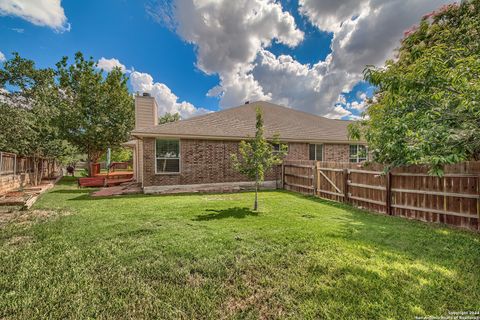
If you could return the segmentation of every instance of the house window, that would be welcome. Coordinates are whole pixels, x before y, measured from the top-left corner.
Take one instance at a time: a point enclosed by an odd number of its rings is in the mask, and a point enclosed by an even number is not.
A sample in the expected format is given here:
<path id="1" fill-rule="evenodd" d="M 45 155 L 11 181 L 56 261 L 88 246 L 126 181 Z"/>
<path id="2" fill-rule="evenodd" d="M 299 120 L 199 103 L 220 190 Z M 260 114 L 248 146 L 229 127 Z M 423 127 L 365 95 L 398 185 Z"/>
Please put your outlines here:
<path id="1" fill-rule="evenodd" d="M 366 161 L 368 156 L 368 150 L 366 146 L 364 145 L 350 145 L 350 157 L 349 155 L 350 162 L 357 163 L 364 161 Z"/>
<path id="2" fill-rule="evenodd" d="M 272 149 L 272 153 L 275 155 L 279 153 L 280 151 L 280 144 L 276 143 L 271 143 Z M 286 152 L 288 152 L 288 145 L 284 145 L 286 146 Z"/>
<path id="3" fill-rule="evenodd" d="M 309 147 L 309 158 L 310 160 L 323 161 L 323 144 L 310 144 Z"/>
<path id="4" fill-rule="evenodd" d="M 155 152 L 156 156 L 156 173 L 176 173 L 180 172 L 180 155 L 179 140 L 168 140 L 156 139 L 156 148 Z"/>

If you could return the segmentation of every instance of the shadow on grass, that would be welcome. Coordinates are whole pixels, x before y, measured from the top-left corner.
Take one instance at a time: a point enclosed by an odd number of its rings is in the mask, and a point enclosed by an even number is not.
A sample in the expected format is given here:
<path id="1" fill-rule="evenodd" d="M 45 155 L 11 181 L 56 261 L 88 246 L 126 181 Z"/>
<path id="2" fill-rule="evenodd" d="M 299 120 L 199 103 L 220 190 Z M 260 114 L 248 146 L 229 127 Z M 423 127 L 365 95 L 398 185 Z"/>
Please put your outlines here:
<path id="1" fill-rule="evenodd" d="M 93 188 L 89 189 L 85 188 L 77 189 L 78 190 L 84 190 L 83 195 L 73 198 L 69 199 L 69 201 L 74 201 L 79 200 L 83 201 L 88 200 L 104 200 L 115 199 L 119 200 L 131 198 L 146 198 L 179 197 L 202 196 L 225 196 L 229 194 L 246 193 L 253 193 L 253 191 L 227 192 L 201 192 L 179 193 L 153 194 L 145 194 L 141 193 L 137 194 L 128 194 L 108 196 L 91 196 L 92 192 L 99 190 L 98 188 Z M 279 190 L 262 190 L 261 193 L 275 192 Z M 78 193 L 76 192 L 68 192 L 68 190 L 72 190 L 74 189 L 69 189 L 58 193 Z"/>
<path id="2" fill-rule="evenodd" d="M 295 193 L 288 191 L 282 191 L 292 196 L 330 207 L 346 211 L 348 216 L 339 213 L 336 222 L 340 227 L 336 233 L 328 235 L 331 237 L 354 243 L 362 246 L 371 248 L 379 254 L 390 254 L 392 262 L 399 256 L 403 258 L 407 257 L 411 260 L 418 260 L 427 263 L 439 265 L 460 272 L 456 267 L 455 259 L 452 255 L 462 256 L 471 263 L 475 259 L 474 264 L 478 264 L 478 256 L 480 240 L 479 234 L 444 224 L 427 222 L 374 212 L 354 207 L 348 204 L 336 202 L 312 196 Z"/>
<path id="3" fill-rule="evenodd" d="M 248 216 L 258 216 L 258 213 L 253 211 L 248 208 L 244 207 L 231 207 L 233 208 L 224 209 L 220 210 L 210 209 L 205 210 L 208 212 L 213 212 L 211 213 L 197 216 L 194 220 L 197 221 L 202 221 L 217 220 L 221 219 L 230 218 L 242 219 Z"/>
<path id="4" fill-rule="evenodd" d="M 50 193 L 55 194 L 88 194 L 93 190 L 77 189 L 62 189 L 58 190 L 50 191 Z"/>
<path id="5" fill-rule="evenodd" d="M 56 186 L 67 186 L 76 185 L 78 177 L 64 176 L 57 182 Z"/>

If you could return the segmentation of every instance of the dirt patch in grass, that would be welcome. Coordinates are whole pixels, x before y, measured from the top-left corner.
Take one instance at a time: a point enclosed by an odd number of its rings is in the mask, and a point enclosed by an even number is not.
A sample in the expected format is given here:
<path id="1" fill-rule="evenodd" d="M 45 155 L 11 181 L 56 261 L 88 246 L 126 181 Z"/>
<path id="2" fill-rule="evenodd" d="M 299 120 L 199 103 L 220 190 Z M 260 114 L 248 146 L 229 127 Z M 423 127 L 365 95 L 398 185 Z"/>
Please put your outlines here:
<path id="1" fill-rule="evenodd" d="M 255 270 L 249 267 L 239 272 L 242 274 L 232 274 L 227 281 L 227 291 L 230 291 L 232 295 L 226 301 L 222 318 L 230 318 L 236 315 L 252 315 L 260 319 L 266 319 L 281 318 L 285 317 L 287 313 L 282 303 L 275 294 L 275 289 L 262 281 L 261 270 Z"/>
<path id="2" fill-rule="evenodd" d="M 33 240 L 32 237 L 28 236 L 14 236 L 12 237 L 6 241 L 6 245 L 13 246 L 21 246 L 30 244 Z"/>
<path id="3" fill-rule="evenodd" d="M 63 216 L 70 215 L 71 213 L 67 211 L 40 210 L 39 210 L 14 210 L 6 212 L 0 212 L 0 230 L 10 224 L 13 224 L 21 226 L 24 225 L 30 225 L 36 222 L 42 222 L 51 219 L 57 218 Z"/>
<path id="4" fill-rule="evenodd" d="M 199 273 L 195 272 L 191 272 L 188 276 L 187 278 L 187 282 L 189 286 L 198 288 L 202 286 L 206 281 L 204 277 Z"/>

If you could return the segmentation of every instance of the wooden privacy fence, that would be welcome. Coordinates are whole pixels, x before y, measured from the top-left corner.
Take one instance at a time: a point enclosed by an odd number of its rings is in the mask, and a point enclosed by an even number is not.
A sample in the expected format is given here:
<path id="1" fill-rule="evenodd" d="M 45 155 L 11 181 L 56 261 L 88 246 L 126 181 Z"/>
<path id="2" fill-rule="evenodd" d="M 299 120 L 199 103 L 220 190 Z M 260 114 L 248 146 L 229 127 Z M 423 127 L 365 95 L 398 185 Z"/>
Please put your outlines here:
<path id="1" fill-rule="evenodd" d="M 34 163 L 33 158 L 29 157 L 25 157 L 19 156 L 13 153 L 1 152 L 0 150 L 0 176 L 13 175 L 28 173 L 32 173 L 34 170 Z M 52 173 L 58 171 L 58 166 L 57 162 L 52 159 L 41 159 L 39 163 L 39 173 L 43 171 L 43 176 L 48 177 Z"/>
<path id="2" fill-rule="evenodd" d="M 439 222 L 480 231 L 480 162 L 466 162 L 445 167 L 445 173 L 443 177 L 432 176 L 428 174 L 428 169 L 423 166 L 413 166 L 396 168 L 386 173 L 382 164 L 370 164 L 366 166 L 352 163 L 322 162 L 308 161 L 285 161 L 282 168 L 284 189 L 309 194 L 335 201 L 348 203 L 367 210 L 431 222 Z"/>

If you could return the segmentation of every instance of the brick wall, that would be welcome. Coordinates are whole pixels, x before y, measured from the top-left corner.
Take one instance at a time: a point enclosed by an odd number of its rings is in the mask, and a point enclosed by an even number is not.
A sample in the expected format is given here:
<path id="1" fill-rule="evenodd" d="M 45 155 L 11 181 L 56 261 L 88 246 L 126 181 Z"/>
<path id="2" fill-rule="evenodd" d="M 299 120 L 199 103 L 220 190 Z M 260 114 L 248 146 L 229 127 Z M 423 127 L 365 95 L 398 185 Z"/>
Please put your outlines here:
<path id="1" fill-rule="evenodd" d="M 324 144 L 324 161 L 346 162 L 349 162 L 349 144 Z"/>
<path id="2" fill-rule="evenodd" d="M 155 138 L 146 138 L 143 140 L 144 152 L 144 164 L 143 168 L 144 176 L 144 186 L 197 184 L 248 181 L 246 177 L 237 172 L 232 166 L 230 155 L 233 153 L 238 153 L 238 141 L 195 140 L 191 139 L 182 139 L 180 143 L 180 151 L 181 155 L 180 164 L 180 173 L 172 174 L 155 174 Z M 293 160 L 304 160 L 308 159 L 308 143 L 289 143 L 289 153 L 286 159 Z M 277 167 L 272 169 L 265 178 L 265 180 L 281 180 L 281 168 Z"/>
<path id="3" fill-rule="evenodd" d="M 197 184 L 248 181 L 248 179 L 233 169 L 230 157 L 231 153 L 238 153 L 238 141 L 197 140 L 191 139 L 182 139 L 180 143 L 180 150 L 181 154 L 180 165 L 180 173 L 166 174 L 155 174 L 155 138 L 145 138 L 143 142 L 144 152 L 144 164 L 143 168 L 144 178 L 144 186 L 174 185 Z M 349 144 L 324 144 L 324 161 L 349 162 Z M 309 160 L 309 143 L 288 143 L 288 151 L 287 160 Z M 278 167 L 273 169 L 266 175 L 265 180 L 280 180 L 281 169 Z"/>
<path id="4" fill-rule="evenodd" d="M 286 160 L 308 160 L 309 158 L 309 144 L 307 143 L 289 143 L 288 146 L 288 155 L 286 156 Z"/>

